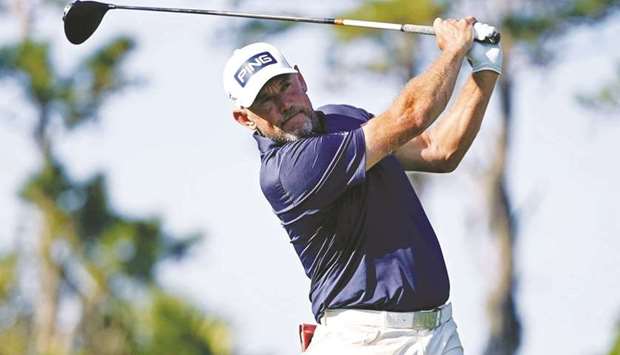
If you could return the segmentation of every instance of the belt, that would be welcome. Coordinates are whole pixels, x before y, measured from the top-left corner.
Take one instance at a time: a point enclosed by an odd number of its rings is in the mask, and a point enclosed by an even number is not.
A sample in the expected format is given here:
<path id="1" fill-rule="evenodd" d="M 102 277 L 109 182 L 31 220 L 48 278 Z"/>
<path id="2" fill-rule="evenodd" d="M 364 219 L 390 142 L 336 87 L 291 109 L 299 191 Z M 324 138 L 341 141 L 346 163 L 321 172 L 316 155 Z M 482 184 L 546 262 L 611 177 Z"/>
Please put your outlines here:
<path id="1" fill-rule="evenodd" d="M 431 310 L 424 310 L 412 312 L 398 312 L 352 309 L 330 309 L 326 310 L 320 322 L 323 325 L 362 325 L 404 329 L 423 330 L 432 330 L 450 320 L 452 316 L 451 303 L 446 304 Z"/>

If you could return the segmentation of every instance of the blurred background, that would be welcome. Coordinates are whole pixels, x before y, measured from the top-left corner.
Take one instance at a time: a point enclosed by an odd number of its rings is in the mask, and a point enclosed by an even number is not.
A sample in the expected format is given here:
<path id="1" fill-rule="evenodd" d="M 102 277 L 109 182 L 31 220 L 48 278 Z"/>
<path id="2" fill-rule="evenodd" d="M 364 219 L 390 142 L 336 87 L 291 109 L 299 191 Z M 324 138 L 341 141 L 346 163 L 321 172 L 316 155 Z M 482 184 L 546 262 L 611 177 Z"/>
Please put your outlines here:
<path id="1" fill-rule="evenodd" d="M 433 37 L 379 31 L 201 16 L 115 11 L 107 15 L 97 32 L 84 45 L 73 46 L 64 38 L 62 18 L 64 0 L 0 0 L 0 354 L 85 354 L 257 354 L 288 355 L 299 352 L 297 323 L 313 321 L 308 298 L 309 284 L 282 228 L 258 186 L 259 157 L 249 131 L 233 122 L 220 73 L 232 50 L 252 40 L 273 42 L 305 76 L 314 106 L 345 102 L 381 114 L 408 79 L 423 70 L 438 53 Z M 451 300 L 466 354 L 620 354 L 620 188 L 620 45 L 620 2 L 603 0 L 473 1 L 390 0 L 333 2 L 275 1 L 119 0 L 118 4 L 201 8 L 325 17 L 336 16 L 401 23 L 430 24 L 434 18 L 472 15 L 501 29 L 506 64 L 478 137 L 458 171 L 447 175 L 413 174 L 410 178 L 423 201 L 441 243 L 452 283 Z M 470 74 L 465 62 L 461 77 Z"/>

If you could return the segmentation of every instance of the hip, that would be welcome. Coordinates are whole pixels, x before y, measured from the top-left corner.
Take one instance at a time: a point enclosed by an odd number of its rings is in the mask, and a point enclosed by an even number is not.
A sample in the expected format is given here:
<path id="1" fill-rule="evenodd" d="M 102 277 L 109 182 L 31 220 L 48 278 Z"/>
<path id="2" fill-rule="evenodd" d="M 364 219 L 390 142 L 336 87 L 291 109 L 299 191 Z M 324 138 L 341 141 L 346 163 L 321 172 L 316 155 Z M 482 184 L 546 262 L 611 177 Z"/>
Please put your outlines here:
<path id="1" fill-rule="evenodd" d="M 344 310 L 328 310 L 321 319 L 321 323 L 317 328 L 309 348 L 305 354 L 317 355 L 330 354 L 419 355 L 460 355 L 464 353 L 457 331 L 457 327 L 452 317 L 452 311 L 450 303 L 434 310 L 413 312 L 391 312 L 348 309 Z"/>

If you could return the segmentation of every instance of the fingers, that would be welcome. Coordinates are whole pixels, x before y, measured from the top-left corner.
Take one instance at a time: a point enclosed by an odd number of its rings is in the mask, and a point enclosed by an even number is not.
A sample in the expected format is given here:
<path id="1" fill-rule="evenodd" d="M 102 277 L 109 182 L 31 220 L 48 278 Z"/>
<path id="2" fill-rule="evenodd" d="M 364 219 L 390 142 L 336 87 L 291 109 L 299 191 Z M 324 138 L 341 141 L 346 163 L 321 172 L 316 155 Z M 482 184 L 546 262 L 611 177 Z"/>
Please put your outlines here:
<path id="1" fill-rule="evenodd" d="M 449 27 L 453 27 L 458 30 L 467 30 L 468 27 L 470 27 L 477 22 L 476 17 L 471 16 L 460 19 L 454 19 L 450 18 L 448 19 L 436 18 L 433 23 L 433 27 L 437 30 L 444 30 Z"/>
<path id="2" fill-rule="evenodd" d="M 476 22 L 473 27 L 474 29 L 474 36 L 476 40 L 483 41 L 492 37 L 496 32 L 495 26 L 491 26 L 480 22 Z"/>
<path id="3" fill-rule="evenodd" d="M 440 18 L 438 17 L 434 20 L 433 25 L 433 26 L 436 31 L 441 24 L 442 24 L 443 20 Z"/>
<path id="4" fill-rule="evenodd" d="M 433 23 L 434 28 L 438 45 L 440 49 L 445 50 L 447 49 L 458 53 L 463 54 L 470 48 L 473 40 L 473 25 L 477 20 L 472 16 L 460 19 L 446 19 L 436 18 Z"/>

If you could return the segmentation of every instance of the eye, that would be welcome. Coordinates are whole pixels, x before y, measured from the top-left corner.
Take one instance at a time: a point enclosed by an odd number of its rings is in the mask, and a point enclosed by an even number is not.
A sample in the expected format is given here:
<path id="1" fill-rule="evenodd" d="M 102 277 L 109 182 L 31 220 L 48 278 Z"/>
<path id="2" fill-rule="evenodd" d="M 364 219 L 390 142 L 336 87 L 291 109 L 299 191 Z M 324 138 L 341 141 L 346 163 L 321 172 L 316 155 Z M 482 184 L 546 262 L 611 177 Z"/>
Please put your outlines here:
<path id="1" fill-rule="evenodd" d="M 271 107 L 271 99 L 269 98 L 262 98 L 258 103 L 257 101 L 256 106 L 259 110 L 266 111 Z"/>
<path id="2" fill-rule="evenodd" d="M 256 105 L 260 105 L 270 100 L 271 98 L 270 96 L 266 95 L 259 95 L 255 100 L 254 104 Z"/>

